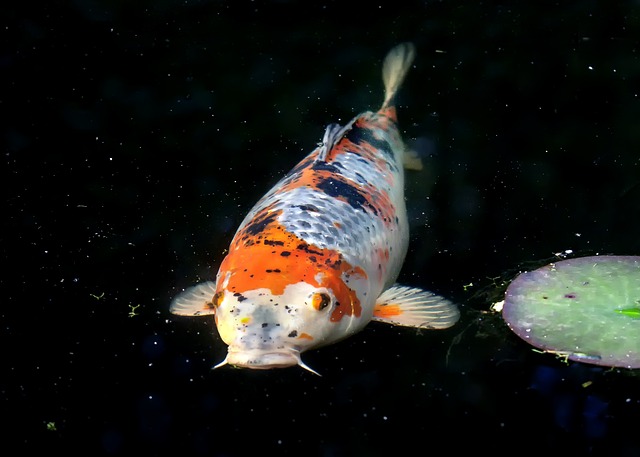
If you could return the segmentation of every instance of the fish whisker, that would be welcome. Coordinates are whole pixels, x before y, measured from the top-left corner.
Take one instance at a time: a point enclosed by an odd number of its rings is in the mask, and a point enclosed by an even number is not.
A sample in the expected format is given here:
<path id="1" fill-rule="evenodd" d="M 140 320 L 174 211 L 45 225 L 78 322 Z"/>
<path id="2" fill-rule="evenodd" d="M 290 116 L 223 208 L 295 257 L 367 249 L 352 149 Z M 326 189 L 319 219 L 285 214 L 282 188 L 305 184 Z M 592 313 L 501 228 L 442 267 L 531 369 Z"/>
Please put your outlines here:
<path id="1" fill-rule="evenodd" d="M 299 355 L 297 355 L 297 364 L 302 368 L 316 375 L 321 377 L 322 375 L 316 371 L 311 368 L 303 362 L 302 361 Z"/>
<path id="2" fill-rule="evenodd" d="M 228 353 L 227 356 L 225 356 L 224 360 L 212 367 L 212 370 L 217 369 L 228 364 Z"/>

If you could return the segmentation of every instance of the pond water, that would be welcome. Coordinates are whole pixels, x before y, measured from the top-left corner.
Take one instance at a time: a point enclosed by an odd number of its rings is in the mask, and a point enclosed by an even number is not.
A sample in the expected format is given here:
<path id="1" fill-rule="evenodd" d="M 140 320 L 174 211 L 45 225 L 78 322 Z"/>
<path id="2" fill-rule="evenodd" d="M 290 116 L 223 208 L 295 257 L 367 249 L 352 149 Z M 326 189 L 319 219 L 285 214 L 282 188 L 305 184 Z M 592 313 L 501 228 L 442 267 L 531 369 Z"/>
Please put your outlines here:
<path id="1" fill-rule="evenodd" d="M 235 456 L 258 451 L 285 455 L 372 456 L 446 449 L 510 454 L 524 447 L 534 453 L 568 450 L 575 455 L 638 455 L 637 422 L 640 412 L 637 372 L 570 362 L 535 351 L 516 336 L 490 308 L 517 274 L 565 256 L 640 254 L 640 129 L 640 10 L 636 2 L 604 3 L 573 1 L 543 7 L 534 2 L 498 6 L 416 2 L 371 4 L 357 14 L 345 11 L 341 3 L 177 1 L 128 3 L 78 0 L 65 6 L 1 6 L 4 43 L 0 61 L 5 82 L 0 101 L 6 116 L 1 129 L 5 189 L 1 329 L 4 346 L 0 382 L 1 437 L 21 450 L 81 450 L 85 455 L 164 454 Z M 321 377 L 298 368 L 263 371 L 213 367 L 227 352 L 211 318 L 186 319 L 168 314 L 170 299 L 183 288 L 214 276 L 236 228 L 252 205 L 321 140 L 327 123 L 342 123 L 382 102 L 381 61 L 393 44 L 411 40 L 417 47 L 417 58 L 398 99 L 399 120 L 406 142 L 421 154 L 426 169 L 407 173 L 407 202 L 411 227 L 410 249 L 399 282 L 432 290 L 459 303 L 462 315 L 455 327 L 439 331 L 420 331 L 374 323 L 346 341 L 308 353 L 305 360 Z"/>

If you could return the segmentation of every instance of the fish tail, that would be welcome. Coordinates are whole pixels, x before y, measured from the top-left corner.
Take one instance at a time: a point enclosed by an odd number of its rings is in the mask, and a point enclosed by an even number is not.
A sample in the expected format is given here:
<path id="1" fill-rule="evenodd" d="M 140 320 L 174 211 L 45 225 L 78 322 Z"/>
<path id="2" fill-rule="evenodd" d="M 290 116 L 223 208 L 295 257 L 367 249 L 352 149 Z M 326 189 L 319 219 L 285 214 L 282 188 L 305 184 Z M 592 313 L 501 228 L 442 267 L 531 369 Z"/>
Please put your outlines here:
<path id="1" fill-rule="evenodd" d="M 383 66 L 383 78 L 385 89 L 385 97 L 382 109 L 389 107 L 395 95 L 403 81 L 415 57 L 415 47 L 411 42 L 407 42 L 398 45 L 391 50 L 386 57 Z"/>

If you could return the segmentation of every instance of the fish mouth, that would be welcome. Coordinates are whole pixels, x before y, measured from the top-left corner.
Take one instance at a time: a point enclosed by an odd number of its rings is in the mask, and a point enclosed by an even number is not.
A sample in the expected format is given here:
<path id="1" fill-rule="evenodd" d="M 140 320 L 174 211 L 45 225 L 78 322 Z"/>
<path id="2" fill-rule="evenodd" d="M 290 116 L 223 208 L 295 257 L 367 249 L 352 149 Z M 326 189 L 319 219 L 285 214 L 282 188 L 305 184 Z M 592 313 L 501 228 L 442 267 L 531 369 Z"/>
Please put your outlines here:
<path id="1" fill-rule="evenodd" d="M 299 366 L 319 376 L 319 373 L 312 369 L 302 362 L 299 352 L 294 350 L 272 351 L 264 351 L 235 349 L 230 347 L 226 357 L 222 362 L 214 366 L 214 369 L 227 365 L 260 370 L 266 370 L 276 368 L 284 368 L 292 366 Z"/>

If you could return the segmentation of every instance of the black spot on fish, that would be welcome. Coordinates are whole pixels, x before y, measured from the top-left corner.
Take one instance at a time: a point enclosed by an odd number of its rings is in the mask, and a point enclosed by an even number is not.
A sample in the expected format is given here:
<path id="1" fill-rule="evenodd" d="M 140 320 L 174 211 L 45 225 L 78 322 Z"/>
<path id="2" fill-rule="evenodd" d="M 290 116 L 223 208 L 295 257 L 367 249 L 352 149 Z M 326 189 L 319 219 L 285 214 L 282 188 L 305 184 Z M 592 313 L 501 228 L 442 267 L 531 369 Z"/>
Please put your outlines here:
<path id="1" fill-rule="evenodd" d="M 266 269 L 266 272 L 269 273 L 279 273 L 282 271 L 279 269 Z"/>
<path id="2" fill-rule="evenodd" d="M 312 169 L 318 171 L 327 171 L 331 173 L 337 174 L 340 173 L 341 169 L 345 169 L 344 168 L 341 164 L 337 164 L 320 161 L 316 162 L 312 165 Z"/>
<path id="3" fill-rule="evenodd" d="M 357 181 L 361 184 L 367 184 L 367 180 L 359 173 L 356 172 L 355 175 Z"/>
<path id="4" fill-rule="evenodd" d="M 301 209 L 302 211 L 309 212 L 315 212 L 315 213 L 319 212 L 319 210 L 316 206 L 308 204 L 305 204 L 301 205 L 294 205 L 293 207 Z"/>
<path id="5" fill-rule="evenodd" d="M 368 207 L 373 213 L 375 215 L 379 214 L 376 208 L 368 202 L 363 192 L 358 187 L 346 182 L 331 178 L 326 178 L 317 183 L 318 189 L 331 197 L 344 199 L 352 208 L 364 211 Z"/>
<path id="6" fill-rule="evenodd" d="M 262 232 L 267 226 L 275 220 L 277 216 L 277 212 L 264 212 L 256 216 L 256 218 L 244 229 L 247 234 L 255 236 Z"/>
<path id="7" fill-rule="evenodd" d="M 291 255 L 291 252 L 287 251 L 283 251 L 279 254 L 284 257 L 289 257 L 287 256 Z"/>
<path id="8" fill-rule="evenodd" d="M 243 296 L 241 293 L 237 292 L 233 294 L 238 300 L 238 302 L 241 302 L 247 299 L 247 297 Z"/>
<path id="9" fill-rule="evenodd" d="M 354 127 L 345 135 L 352 143 L 359 144 L 366 142 L 379 151 L 387 160 L 395 169 L 395 157 L 392 149 L 389 143 L 385 140 L 377 138 L 369 128 Z"/>
<path id="10" fill-rule="evenodd" d="M 300 243 L 296 248 L 296 249 L 301 250 L 310 254 L 313 254 L 322 256 L 323 254 L 322 252 L 313 250 L 309 245 L 305 243 Z"/>
<path id="11" fill-rule="evenodd" d="M 289 337 L 293 338 L 297 336 L 297 332 L 298 331 L 294 330 L 292 331 L 288 334 L 288 338 Z"/>
<path id="12" fill-rule="evenodd" d="M 264 240 L 264 244 L 266 245 L 275 246 L 283 246 L 284 244 L 284 242 L 279 240 Z"/>

